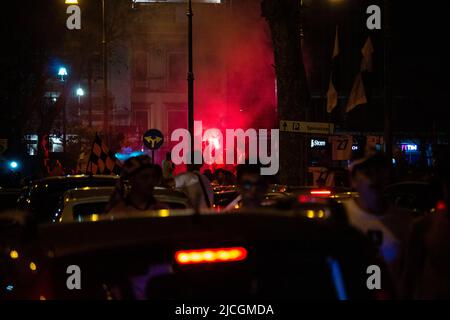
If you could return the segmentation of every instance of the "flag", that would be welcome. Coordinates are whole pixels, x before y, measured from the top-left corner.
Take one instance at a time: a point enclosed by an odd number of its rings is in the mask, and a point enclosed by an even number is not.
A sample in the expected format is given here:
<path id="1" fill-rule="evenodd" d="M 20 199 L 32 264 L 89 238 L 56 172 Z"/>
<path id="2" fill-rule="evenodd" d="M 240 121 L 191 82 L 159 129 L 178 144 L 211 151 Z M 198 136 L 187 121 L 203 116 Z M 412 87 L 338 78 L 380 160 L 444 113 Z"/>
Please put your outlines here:
<path id="1" fill-rule="evenodd" d="M 335 87 L 333 78 L 335 71 L 337 57 L 339 56 L 340 48 L 339 50 L 338 28 L 336 28 L 335 40 L 333 53 L 332 58 L 332 64 L 330 78 L 329 87 L 327 93 L 327 113 L 331 113 L 333 109 L 337 106 L 338 102 L 338 93 Z"/>
<path id="2" fill-rule="evenodd" d="M 369 101 L 367 101 L 366 93 L 363 80 L 363 72 L 371 72 L 373 69 L 373 64 L 372 55 L 374 51 L 370 37 L 368 37 L 361 51 L 363 57 L 362 58 L 360 70 L 356 77 L 347 103 L 346 112 L 348 112 L 352 110 L 359 105 L 365 104 Z"/>
<path id="3" fill-rule="evenodd" d="M 355 80 L 349 97 L 346 109 L 346 112 L 353 110 L 356 106 L 368 103 L 366 95 L 363 81 L 362 74 L 363 73 L 359 72 L 358 73 Z"/>
<path id="4" fill-rule="evenodd" d="M 373 60 L 372 56 L 374 51 L 372 43 L 370 38 L 369 36 L 365 43 L 363 48 L 362 48 L 361 52 L 363 56 L 361 64 L 361 72 L 372 72 L 373 70 Z"/>
<path id="5" fill-rule="evenodd" d="M 119 162 L 99 136 L 96 134 L 86 169 L 86 174 L 104 174 L 108 175 L 120 173 L 121 166 Z"/>

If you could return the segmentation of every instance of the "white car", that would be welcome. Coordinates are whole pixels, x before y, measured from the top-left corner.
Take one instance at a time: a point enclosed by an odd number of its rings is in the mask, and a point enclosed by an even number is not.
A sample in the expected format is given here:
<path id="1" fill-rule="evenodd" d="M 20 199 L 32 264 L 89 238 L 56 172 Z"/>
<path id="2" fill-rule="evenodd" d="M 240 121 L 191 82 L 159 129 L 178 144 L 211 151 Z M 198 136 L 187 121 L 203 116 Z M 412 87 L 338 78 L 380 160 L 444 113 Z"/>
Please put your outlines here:
<path id="1" fill-rule="evenodd" d="M 53 217 L 52 222 L 68 222 L 95 221 L 100 219 L 100 217 L 107 216 L 105 212 L 105 208 L 110 199 L 110 197 L 114 190 L 114 187 L 88 187 L 84 188 L 73 189 L 65 192 Z M 154 195 L 156 199 L 166 205 L 171 209 L 178 210 L 188 209 L 192 207 L 190 202 L 184 193 L 180 191 L 161 188 L 155 188 Z"/>

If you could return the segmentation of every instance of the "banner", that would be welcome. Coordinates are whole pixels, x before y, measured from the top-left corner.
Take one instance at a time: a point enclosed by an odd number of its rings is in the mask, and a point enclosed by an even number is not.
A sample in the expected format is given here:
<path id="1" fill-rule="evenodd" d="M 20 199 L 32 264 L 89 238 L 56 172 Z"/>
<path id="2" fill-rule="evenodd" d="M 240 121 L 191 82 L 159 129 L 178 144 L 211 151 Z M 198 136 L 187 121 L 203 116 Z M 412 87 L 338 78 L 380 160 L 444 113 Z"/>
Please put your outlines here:
<path id="1" fill-rule="evenodd" d="M 332 160 L 336 161 L 349 160 L 350 160 L 352 155 L 353 137 L 350 135 L 347 135 L 343 136 L 334 136 L 330 137 L 330 141 L 332 146 Z"/>

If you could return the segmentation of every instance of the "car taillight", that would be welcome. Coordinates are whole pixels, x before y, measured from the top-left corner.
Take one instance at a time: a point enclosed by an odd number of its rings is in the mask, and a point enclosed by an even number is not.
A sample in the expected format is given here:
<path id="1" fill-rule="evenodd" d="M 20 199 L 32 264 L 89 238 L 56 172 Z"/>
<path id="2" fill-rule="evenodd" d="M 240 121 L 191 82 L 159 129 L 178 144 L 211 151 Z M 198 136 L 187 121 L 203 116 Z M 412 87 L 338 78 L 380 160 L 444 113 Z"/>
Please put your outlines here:
<path id="1" fill-rule="evenodd" d="M 436 205 L 436 211 L 443 211 L 447 209 L 446 203 L 443 201 L 438 201 Z"/>
<path id="2" fill-rule="evenodd" d="M 235 247 L 231 248 L 217 248 L 211 249 L 189 250 L 185 250 L 179 251 L 175 253 L 175 259 L 177 263 L 182 265 L 193 264 L 215 263 L 228 262 L 232 262 L 245 260 L 247 256 L 247 250 L 242 247 Z"/>
<path id="3" fill-rule="evenodd" d="M 310 193 L 311 195 L 316 196 L 329 196 L 331 195 L 331 191 L 329 190 L 315 189 L 317 190 L 311 190 Z"/>

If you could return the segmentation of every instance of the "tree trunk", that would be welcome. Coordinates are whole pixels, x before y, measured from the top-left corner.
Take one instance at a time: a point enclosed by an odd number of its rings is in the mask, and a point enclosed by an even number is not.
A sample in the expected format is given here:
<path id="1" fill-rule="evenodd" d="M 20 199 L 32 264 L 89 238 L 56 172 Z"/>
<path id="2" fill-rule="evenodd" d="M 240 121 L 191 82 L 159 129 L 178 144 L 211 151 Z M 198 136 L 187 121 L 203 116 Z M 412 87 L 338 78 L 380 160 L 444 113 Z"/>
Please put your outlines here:
<path id="1" fill-rule="evenodd" d="M 300 40 L 300 2 L 296 0 L 262 0 L 262 14 L 268 22 L 271 32 L 274 51 L 274 57 L 277 80 L 278 104 L 278 120 L 305 120 L 306 110 L 309 100 L 309 96 Z M 280 182 L 292 185 L 306 185 L 307 169 L 306 155 L 308 151 L 305 137 L 297 133 L 280 132 Z"/>

